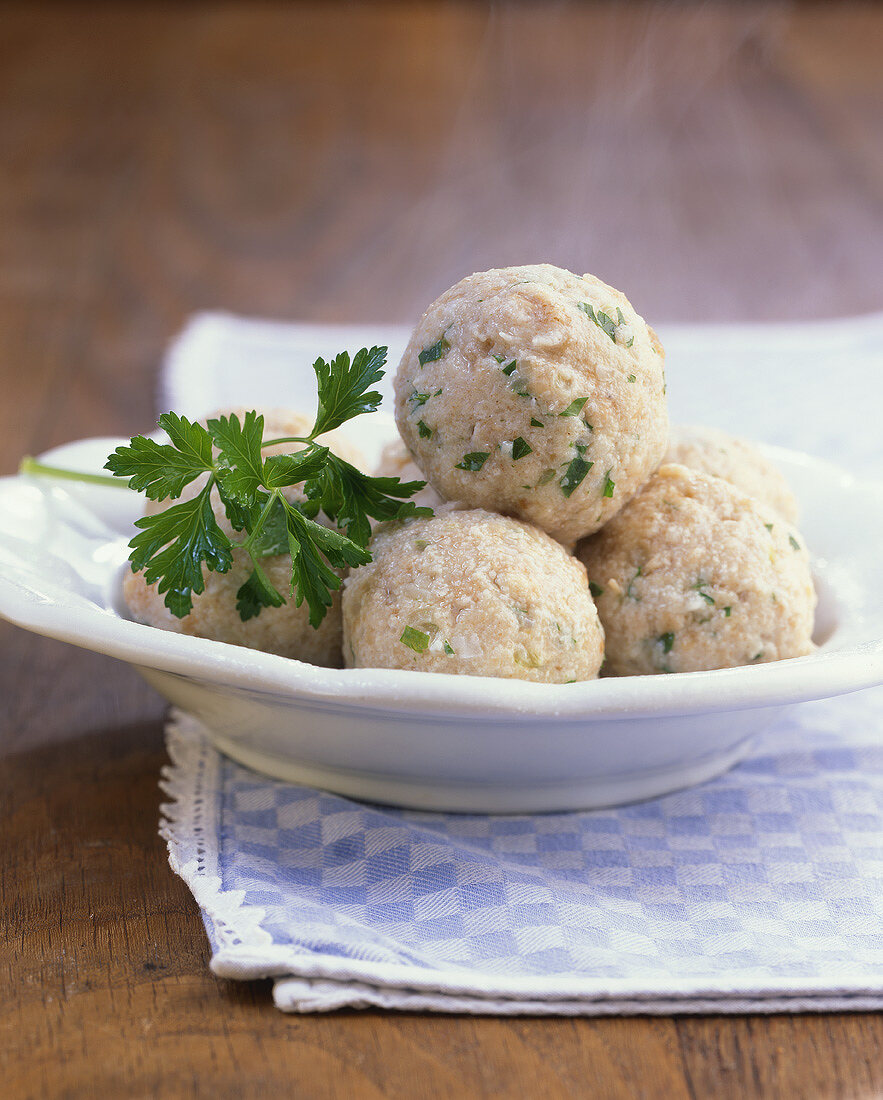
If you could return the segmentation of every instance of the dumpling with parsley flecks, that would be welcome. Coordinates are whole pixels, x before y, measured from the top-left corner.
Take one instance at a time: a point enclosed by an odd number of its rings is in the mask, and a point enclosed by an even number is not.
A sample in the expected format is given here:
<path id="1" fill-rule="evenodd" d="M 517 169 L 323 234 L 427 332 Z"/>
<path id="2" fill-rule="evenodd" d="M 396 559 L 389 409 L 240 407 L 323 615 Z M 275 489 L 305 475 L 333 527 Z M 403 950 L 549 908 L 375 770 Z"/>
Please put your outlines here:
<path id="1" fill-rule="evenodd" d="M 318 629 L 309 624 L 309 609 L 306 602 L 297 607 L 294 598 L 288 598 L 291 576 L 291 557 L 286 551 L 261 558 L 261 565 L 271 583 L 288 600 L 281 607 L 267 607 L 243 621 L 237 607 L 237 593 L 252 571 L 251 559 L 244 551 L 234 549 L 232 566 L 224 574 L 203 569 L 205 591 L 192 595 L 193 610 L 183 618 L 176 618 L 167 607 L 155 584 L 147 585 L 142 572 L 127 572 L 123 582 L 123 597 L 133 617 L 142 623 L 180 633 L 260 650 L 322 666 L 339 668 L 342 663 L 341 648 L 342 633 L 339 591 L 334 594 L 333 601 Z M 264 438 L 308 436 L 313 421 L 287 409 L 264 410 Z M 335 431 L 320 438 L 342 458 L 359 467 L 362 457 Z M 216 489 L 211 498 L 213 513 L 222 531 L 232 540 L 240 540 L 244 535 L 232 529 Z M 300 451 L 302 444 L 289 442 L 263 448 L 264 456 Z M 205 485 L 204 477 L 188 484 L 179 500 L 192 499 Z M 157 514 L 176 501 L 147 501 L 146 514 Z M 304 499 L 301 485 L 285 489 L 285 495 L 292 501 Z M 245 409 L 232 409 L 214 415 L 236 414 L 243 418 Z"/>
<path id="2" fill-rule="evenodd" d="M 677 463 L 724 479 L 751 496 L 773 508 L 788 522 L 796 524 L 798 517 L 797 502 L 783 475 L 761 452 L 754 444 L 717 429 L 701 426 L 673 426 L 670 430 L 669 447 L 663 462 Z"/>
<path id="3" fill-rule="evenodd" d="M 663 350 L 656 336 L 623 294 L 590 275 L 579 276 L 549 264 L 495 269 L 466 277 L 436 300 L 419 320 L 395 376 L 396 418 L 402 440 L 427 479 L 443 498 L 524 518 L 566 544 L 601 528 L 635 493 L 663 458 L 668 437 Z"/>
<path id="4" fill-rule="evenodd" d="M 404 482 L 424 481 L 423 475 L 401 440 L 397 439 L 384 446 L 374 472 L 375 477 L 395 477 Z M 436 511 L 447 506 L 446 503 L 428 483 L 410 498 L 417 507 L 428 507 Z"/>
<path id="5" fill-rule="evenodd" d="M 373 561 L 348 574 L 343 595 L 344 655 L 348 667 L 376 667 L 564 683 L 596 678 L 603 659 L 603 633 L 589 590 L 584 566 L 554 540 L 534 526 L 480 509 L 453 510 L 428 518 L 379 525 L 369 545 Z"/>
<path id="6" fill-rule="evenodd" d="M 585 565 L 606 636 L 606 672 L 616 675 L 689 672 L 763 663 L 810 654 L 816 598 L 804 539 L 780 514 L 721 479 L 675 464 L 664 464 L 605 529 L 580 543 L 576 552 Z"/>

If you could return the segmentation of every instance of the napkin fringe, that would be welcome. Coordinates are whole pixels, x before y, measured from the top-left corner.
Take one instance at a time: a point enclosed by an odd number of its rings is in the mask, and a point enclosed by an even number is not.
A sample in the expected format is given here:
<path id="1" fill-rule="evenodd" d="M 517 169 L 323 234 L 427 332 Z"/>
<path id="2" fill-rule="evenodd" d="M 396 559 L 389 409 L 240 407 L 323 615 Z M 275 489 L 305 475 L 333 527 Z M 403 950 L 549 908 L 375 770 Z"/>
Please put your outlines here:
<path id="1" fill-rule="evenodd" d="M 245 890 L 224 890 L 218 872 L 219 798 L 220 790 L 219 777 L 220 757 L 205 739 L 196 735 L 193 727 L 181 712 L 172 710 L 166 729 L 166 746 L 172 763 L 161 768 L 160 788 L 171 800 L 161 805 L 159 835 L 167 842 L 171 869 L 183 879 L 211 924 L 214 937 L 221 949 L 271 946 L 273 937 L 262 926 L 266 911 L 258 906 L 245 905 Z"/>

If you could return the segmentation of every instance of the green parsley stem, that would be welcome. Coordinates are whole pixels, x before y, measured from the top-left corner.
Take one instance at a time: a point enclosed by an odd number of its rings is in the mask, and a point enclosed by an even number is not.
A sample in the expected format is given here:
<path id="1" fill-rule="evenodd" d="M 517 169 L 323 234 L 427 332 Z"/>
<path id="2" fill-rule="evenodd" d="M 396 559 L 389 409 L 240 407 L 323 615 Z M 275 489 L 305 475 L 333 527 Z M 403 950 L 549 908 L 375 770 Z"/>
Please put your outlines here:
<path id="1" fill-rule="evenodd" d="M 280 494 L 279 490 L 277 489 L 272 491 L 260 514 L 251 532 L 246 539 L 237 545 L 251 554 L 252 549 L 272 508 Z"/>
<path id="2" fill-rule="evenodd" d="M 262 448 L 280 444 L 293 442 L 302 443 L 309 445 L 315 442 L 311 437 L 301 437 L 289 436 L 266 440 L 261 443 Z"/>
<path id="3" fill-rule="evenodd" d="M 27 455 L 21 462 L 19 468 L 19 474 L 39 476 L 60 480 L 67 480 L 111 486 L 124 489 L 129 487 L 127 480 L 111 475 L 88 473 L 52 466 L 41 462 Z"/>

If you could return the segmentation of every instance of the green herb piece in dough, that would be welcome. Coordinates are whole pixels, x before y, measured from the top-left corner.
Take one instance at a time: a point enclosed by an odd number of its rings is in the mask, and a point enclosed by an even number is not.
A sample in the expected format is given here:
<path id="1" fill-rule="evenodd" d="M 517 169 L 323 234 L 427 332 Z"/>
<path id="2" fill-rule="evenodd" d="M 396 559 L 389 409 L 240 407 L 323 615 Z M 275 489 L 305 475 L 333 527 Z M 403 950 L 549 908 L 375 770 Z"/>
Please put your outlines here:
<path id="1" fill-rule="evenodd" d="M 559 484 L 564 497 L 569 498 L 582 482 L 594 464 L 592 461 L 588 461 L 579 454 L 568 465 L 564 475 L 560 480 Z"/>
<path id="2" fill-rule="evenodd" d="M 430 636 L 422 631 L 410 626 L 406 626 L 400 638 L 401 643 L 419 654 L 424 653 L 428 647 L 430 640 Z"/>
<path id="3" fill-rule="evenodd" d="M 513 441 L 512 456 L 516 461 L 531 453 L 533 449 L 522 437 L 518 437 Z"/>
<path id="4" fill-rule="evenodd" d="M 486 461 L 489 456 L 489 452 L 472 452 L 464 455 L 460 463 L 456 464 L 455 468 L 470 472 L 477 472 L 481 470 Z"/>

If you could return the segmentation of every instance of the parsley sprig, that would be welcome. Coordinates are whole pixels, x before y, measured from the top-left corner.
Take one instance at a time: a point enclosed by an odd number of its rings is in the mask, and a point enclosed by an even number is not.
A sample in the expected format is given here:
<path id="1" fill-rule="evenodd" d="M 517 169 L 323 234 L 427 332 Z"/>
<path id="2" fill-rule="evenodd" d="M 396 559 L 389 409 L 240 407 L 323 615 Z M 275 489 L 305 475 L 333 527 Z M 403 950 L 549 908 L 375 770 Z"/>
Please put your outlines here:
<path id="1" fill-rule="evenodd" d="M 138 435 L 109 455 L 105 469 L 154 501 L 169 501 L 169 507 L 135 521 L 138 532 L 129 543 L 132 568 L 157 587 L 171 613 L 182 618 L 192 611 L 194 597 L 205 590 L 205 570 L 224 573 L 231 568 L 235 548 L 250 558 L 251 572 L 236 594 L 236 607 L 243 622 L 259 614 L 264 608 L 281 606 L 288 598 L 273 585 L 261 563 L 265 557 L 289 552 L 291 559 L 290 592 L 298 607 L 306 600 L 311 626 L 319 627 L 341 582 L 335 570 L 364 565 L 372 559 L 367 547 L 372 521 L 432 515 L 431 508 L 418 508 L 409 498 L 426 483 L 365 475 L 316 439 L 355 417 L 376 411 L 382 396 L 370 388 L 382 378 L 387 348 L 362 349 L 352 358 L 344 351 L 328 364 L 321 357 L 313 365 L 318 387 L 318 409 L 308 436 L 264 439 L 264 417 L 255 411 L 210 419 L 203 425 L 169 411 L 158 419 L 169 443 Z M 241 538 L 230 538 L 218 523 L 212 504 L 212 493 L 218 493 L 228 521 Z M 265 447 L 296 442 L 299 450 L 264 457 Z M 179 500 L 186 487 L 200 479 L 200 490 L 186 500 Z M 302 485 L 301 499 L 292 500 L 285 490 Z M 53 473 L 30 460 L 29 471 Z M 321 511 L 336 528 L 316 521 Z M 89 481 L 98 475 L 81 475 Z"/>

